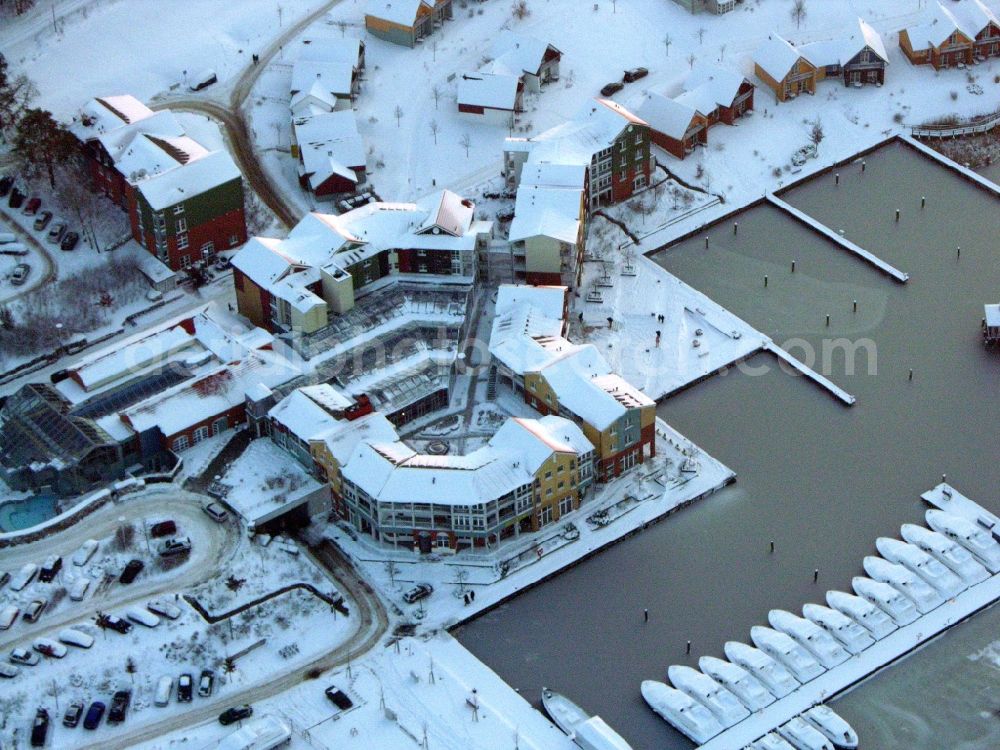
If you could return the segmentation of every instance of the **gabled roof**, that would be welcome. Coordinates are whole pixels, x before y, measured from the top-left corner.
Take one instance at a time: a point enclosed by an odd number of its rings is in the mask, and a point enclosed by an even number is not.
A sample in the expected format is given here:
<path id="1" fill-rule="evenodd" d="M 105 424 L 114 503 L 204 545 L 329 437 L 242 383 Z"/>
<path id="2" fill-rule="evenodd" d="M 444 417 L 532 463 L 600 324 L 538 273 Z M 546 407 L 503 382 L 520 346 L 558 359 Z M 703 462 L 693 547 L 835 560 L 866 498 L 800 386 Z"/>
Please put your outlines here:
<path id="1" fill-rule="evenodd" d="M 995 13 L 979 0 L 964 0 L 951 9 L 952 14 L 958 22 L 959 26 L 970 38 L 974 38 L 991 24 L 1000 29 L 1000 22 Z"/>
<path id="2" fill-rule="evenodd" d="M 341 394 L 328 384 L 320 384 L 296 389 L 269 410 L 268 416 L 283 426 L 302 441 L 307 442 L 318 437 L 343 421 L 334 414 L 342 412 L 352 404 L 351 400 Z"/>
<path id="3" fill-rule="evenodd" d="M 929 6 L 922 21 L 905 29 L 913 49 L 918 50 L 941 46 L 953 33 L 958 32 L 964 35 L 969 36 L 950 9 L 944 7 L 941 3 L 937 2 Z"/>
<path id="4" fill-rule="evenodd" d="M 515 202 L 515 214 L 509 230 L 508 238 L 511 243 L 538 236 L 549 237 L 572 245 L 578 241 L 583 193 L 582 188 L 556 188 L 540 187 L 522 184 L 518 189 Z"/>
<path id="5" fill-rule="evenodd" d="M 847 38 L 816 42 L 804 45 L 799 48 L 802 54 L 808 61 L 817 66 L 845 65 L 867 47 L 884 62 L 888 64 L 888 55 L 880 35 L 868 24 L 864 20 L 859 18 L 857 30 Z"/>
<path id="6" fill-rule="evenodd" d="M 688 92 L 701 91 L 707 93 L 717 106 L 731 106 L 744 82 L 749 82 L 742 75 L 733 71 L 708 65 L 695 65 L 683 83 L 683 91 Z M 704 114 L 706 109 L 700 109 Z"/>
<path id="7" fill-rule="evenodd" d="M 314 28 L 304 37 L 300 41 L 302 45 L 298 60 L 310 60 L 334 62 L 345 62 L 357 67 L 364 48 L 364 43 L 361 39 L 352 37 L 344 37 L 338 33 L 333 34 L 320 32 L 316 33 Z"/>
<path id="8" fill-rule="evenodd" d="M 373 412 L 352 421 L 340 421 L 329 429 L 313 438 L 323 443 L 334 459 L 342 467 L 347 463 L 358 445 L 363 442 L 393 442 L 399 440 L 394 425 L 380 412 Z"/>
<path id="9" fill-rule="evenodd" d="M 296 120 L 293 124 L 302 162 L 302 170 L 314 190 L 335 175 L 356 183 L 360 180 L 356 170 L 364 170 L 366 163 L 364 142 L 357 129 L 356 117 L 353 109 L 323 113 Z"/>
<path id="10" fill-rule="evenodd" d="M 412 26 L 417 17 L 420 6 L 430 8 L 434 6 L 426 0 L 368 0 L 366 8 L 366 14 L 408 27 Z"/>
<path id="11" fill-rule="evenodd" d="M 285 274 L 294 264 L 294 260 L 281 252 L 281 240 L 272 238 L 253 237 L 232 257 L 231 262 L 234 267 L 252 280 L 257 285 L 264 288 L 268 288 Z"/>
<path id="12" fill-rule="evenodd" d="M 647 92 L 645 97 L 636 110 L 653 130 L 660 132 L 674 139 L 681 140 L 687 131 L 698 112 L 694 107 L 677 99 L 672 99 L 654 92 Z"/>
<path id="13" fill-rule="evenodd" d="M 754 62 L 772 78 L 777 81 L 782 81 L 789 73 L 793 67 L 802 56 L 788 41 L 776 34 L 772 34 L 766 42 L 760 46 L 753 56 Z"/>
<path id="14" fill-rule="evenodd" d="M 225 151 L 213 151 L 189 163 L 179 165 L 161 174 L 149 178 L 139 183 L 138 188 L 153 210 L 158 211 L 185 201 L 229 182 L 241 179 L 241 173 L 230 155 Z"/>
<path id="15" fill-rule="evenodd" d="M 474 204 L 469 200 L 462 197 L 450 190 L 445 189 L 420 199 L 416 204 L 419 209 L 427 211 L 427 216 L 416 231 L 420 233 L 432 232 L 436 228 L 453 236 L 460 236 L 469 230 L 474 214 Z"/>
<path id="16" fill-rule="evenodd" d="M 324 61 L 309 59 L 300 59 L 293 66 L 290 93 L 294 95 L 301 92 L 313 89 L 318 82 L 323 89 L 333 95 L 348 96 L 352 93 L 353 67 L 350 62 L 330 61 Z"/>
<path id="17" fill-rule="evenodd" d="M 544 315 L 554 320 L 561 322 L 565 309 L 568 292 L 568 288 L 564 286 L 543 286 L 512 284 L 499 284 L 495 306 L 495 315 L 501 315 L 523 303 L 529 304 Z"/>
<path id="18" fill-rule="evenodd" d="M 486 67 L 487 71 L 494 73 L 504 73 L 519 76 L 526 74 L 537 75 L 545 58 L 547 52 L 551 49 L 557 54 L 561 54 L 554 46 L 537 38 L 508 31 L 502 31 L 492 47 L 493 61 Z"/>
<path id="19" fill-rule="evenodd" d="M 457 104 L 462 105 L 475 106 L 501 110 L 514 111 L 517 105 L 517 95 L 522 86 L 521 80 L 516 76 L 508 74 L 478 73 L 467 73 L 462 75 L 457 87 Z"/>
<path id="20" fill-rule="evenodd" d="M 91 99 L 82 109 L 80 120 L 75 122 L 71 128 L 74 134 L 82 140 L 95 137 L 123 126 L 135 123 L 152 116 L 154 112 L 146 105 L 131 95 L 114 95 Z"/>

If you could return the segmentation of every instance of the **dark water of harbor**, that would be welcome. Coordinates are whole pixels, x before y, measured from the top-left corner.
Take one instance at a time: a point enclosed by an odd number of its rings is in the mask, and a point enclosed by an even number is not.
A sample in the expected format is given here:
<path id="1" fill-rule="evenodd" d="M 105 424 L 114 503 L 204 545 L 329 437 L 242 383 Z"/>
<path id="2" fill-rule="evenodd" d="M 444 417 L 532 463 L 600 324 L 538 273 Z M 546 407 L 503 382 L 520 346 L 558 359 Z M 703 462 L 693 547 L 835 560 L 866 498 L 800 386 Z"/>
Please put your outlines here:
<path id="1" fill-rule="evenodd" d="M 457 631 L 460 641 L 534 702 L 543 684 L 560 690 L 609 721 L 638 750 L 691 746 L 644 705 L 638 690 L 642 678 L 664 679 L 669 663 L 696 664 L 699 654 L 721 655 L 725 640 L 748 640 L 751 625 L 764 623 L 771 607 L 799 610 L 806 601 L 821 601 L 827 588 L 847 589 L 879 535 L 897 536 L 900 523 L 921 520 L 924 508 L 918 494 L 938 483 L 943 472 L 960 491 L 999 511 L 1000 352 L 985 350 L 980 342 L 982 303 L 1000 299 L 1000 265 L 995 247 L 1000 221 L 997 200 L 902 146 L 867 155 L 864 176 L 857 165 L 842 168 L 839 187 L 828 174 L 782 197 L 912 275 L 908 285 L 898 284 L 768 206 L 742 213 L 737 236 L 728 222 L 709 230 L 710 250 L 700 235 L 656 257 L 665 267 L 781 343 L 798 338 L 793 354 L 812 346 L 821 370 L 824 338 L 870 339 L 877 348 L 876 374 L 869 374 L 865 354 L 858 355 L 853 374 L 845 373 L 843 351 L 833 353 L 827 375 L 859 399 L 848 409 L 809 381 L 783 373 L 769 356 L 759 354 L 749 364 L 771 366 L 760 377 L 734 372 L 707 381 L 668 400 L 658 411 L 667 421 L 738 473 L 738 483 L 574 568 Z M 978 716 L 1000 705 L 997 684 L 981 684 L 973 662 L 967 679 L 979 687 L 957 695 L 944 714 L 935 705 L 936 681 L 907 686 L 930 729 L 930 745 L 883 737 L 878 750 L 997 746 L 984 740 L 982 721 L 951 720 L 951 715 Z M 894 684 L 892 670 L 843 701 L 845 716 L 862 727 L 874 726 L 881 707 L 873 686 Z M 936 651 L 947 653 L 950 635 L 906 662 L 934 672 Z M 917 733 L 901 733 L 907 717 L 899 712 L 900 739 Z"/>

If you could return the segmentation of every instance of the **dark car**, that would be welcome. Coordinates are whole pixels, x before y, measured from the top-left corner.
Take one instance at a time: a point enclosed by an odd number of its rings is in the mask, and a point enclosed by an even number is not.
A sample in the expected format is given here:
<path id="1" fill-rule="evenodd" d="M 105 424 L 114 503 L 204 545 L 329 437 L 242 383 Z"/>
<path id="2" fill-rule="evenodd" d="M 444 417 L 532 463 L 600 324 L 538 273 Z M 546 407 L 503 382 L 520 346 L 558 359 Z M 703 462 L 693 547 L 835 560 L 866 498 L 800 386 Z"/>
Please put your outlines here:
<path id="1" fill-rule="evenodd" d="M 63 725 L 68 728 L 75 728 L 79 723 L 84 710 L 84 705 L 79 702 L 74 702 L 67 708 L 62 721 Z"/>
<path id="2" fill-rule="evenodd" d="M 114 692 L 107 720 L 108 724 L 118 724 L 124 722 L 126 714 L 130 704 L 131 698 L 131 691 L 124 690 Z"/>
<path id="3" fill-rule="evenodd" d="M 203 698 L 211 696 L 214 688 L 214 682 L 215 676 L 213 671 L 208 669 L 203 669 L 200 676 L 198 691 L 198 695 Z"/>
<path id="4" fill-rule="evenodd" d="M 35 220 L 33 226 L 34 230 L 39 231 L 43 230 L 47 227 L 53 216 L 52 211 L 46 210 L 41 212 Z"/>
<path id="5" fill-rule="evenodd" d="M 219 715 L 219 722 L 223 725 L 229 725 L 238 721 L 248 718 L 252 715 L 253 711 L 252 707 L 248 704 L 242 704 L 242 705 L 229 708 Z"/>
<path id="6" fill-rule="evenodd" d="M 186 702 L 191 702 L 193 694 L 193 676 L 189 673 L 184 673 L 179 677 L 177 685 L 177 701 L 181 703 Z"/>
<path id="7" fill-rule="evenodd" d="M 71 251 L 75 248 L 79 241 L 79 234 L 73 230 L 64 235 L 60 242 L 60 249 L 63 251 Z"/>
<path id="8" fill-rule="evenodd" d="M 39 581 L 44 582 L 51 582 L 59 572 L 64 564 L 61 556 L 51 556 L 45 560 L 39 574 Z"/>
<path id="9" fill-rule="evenodd" d="M 119 582 L 123 584 L 131 584 L 144 568 L 144 564 L 142 560 L 136 559 L 132 559 L 126 565 L 119 577 Z"/>
<path id="10" fill-rule="evenodd" d="M 21 212 L 27 216 L 34 216 L 39 210 L 42 204 L 42 199 L 34 195 L 27 203 Z"/>
<path id="11" fill-rule="evenodd" d="M 126 620 L 113 615 L 101 614 L 97 619 L 97 625 L 103 629 L 110 629 L 122 634 L 128 634 L 132 629 L 134 625 Z"/>
<path id="12" fill-rule="evenodd" d="M 5 570 L 4 572 L 0 573 L 0 588 L 3 588 L 9 582 L 11 578 L 11 574 Z"/>
<path id="13" fill-rule="evenodd" d="M 7 196 L 13 186 L 14 180 L 11 176 L 4 176 L 0 178 L 0 197 Z"/>
<path id="14" fill-rule="evenodd" d="M 33 722 L 30 741 L 31 747 L 43 747 L 46 741 L 49 725 L 49 716 L 47 710 L 43 708 L 38 708 Z"/>
<path id="15" fill-rule="evenodd" d="M 336 706 L 342 710 L 346 710 L 352 707 L 353 703 L 349 697 L 340 689 L 334 685 L 329 687 L 324 691 L 327 698 Z"/>
<path id="16" fill-rule="evenodd" d="M 25 194 L 15 187 L 11 191 L 8 201 L 8 205 L 10 208 L 17 209 L 23 204 L 25 198 Z"/>
<path id="17" fill-rule="evenodd" d="M 600 91 L 601 95 L 608 97 L 620 91 L 624 88 L 624 84 L 621 82 L 613 82 L 604 86 Z"/>
<path id="18" fill-rule="evenodd" d="M 421 583 L 413 587 L 403 594 L 403 598 L 406 603 L 414 603 L 430 595 L 433 591 L 433 587 L 427 583 Z"/>
<path id="19" fill-rule="evenodd" d="M 100 724 L 105 712 L 106 707 L 104 703 L 99 701 L 95 701 L 90 706 L 84 719 L 83 728 L 89 730 L 95 730 Z"/>
<path id="20" fill-rule="evenodd" d="M 166 520 L 153 524 L 150 528 L 150 536 L 155 538 L 174 535 L 177 530 L 176 523 L 172 520 Z"/>
<path id="21" fill-rule="evenodd" d="M 648 75 L 649 72 L 647 68 L 643 67 L 638 67 L 625 71 L 624 80 L 627 84 L 638 80 Z"/>

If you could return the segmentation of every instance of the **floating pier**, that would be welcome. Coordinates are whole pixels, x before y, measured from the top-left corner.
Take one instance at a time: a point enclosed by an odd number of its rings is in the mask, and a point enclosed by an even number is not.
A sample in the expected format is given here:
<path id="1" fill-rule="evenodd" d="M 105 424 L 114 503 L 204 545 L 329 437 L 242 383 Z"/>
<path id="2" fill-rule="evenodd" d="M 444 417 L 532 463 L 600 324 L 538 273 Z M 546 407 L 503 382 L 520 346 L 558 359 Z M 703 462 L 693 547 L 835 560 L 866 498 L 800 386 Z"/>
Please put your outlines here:
<path id="1" fill-rule="evenodd" d="M 897 661 L 951 627 L 1000 600 L 1000 572 L 972 585 L 908 625 L 903 625 L 845 661 L 803 684 L 790 693 L 715 736 L 701 746 L 701 750 L 730 750 L 742 748 L 817 704 L 824 703 Z M 951 514 L 962 517 L 993 533 L 994 538 L 1000 537 L 1000 518 L 946 484 L 942 483 L 921 496 L 927 503 Z"/>
<path id="2" fill-rule="evenodd" d="M 785 362 L 803 375 L 809 378 L 850 407 L 856 403 L 856 398 L 835 384 L 830 380 L 792 356 L 774 342 L 769 340 L 763 348 Z"/>
<path id="3" fill-rule="evenodd" d="M 909 274 L 901 271 L 863 248 L 848 240 L 793 206 L 782 200 L 772 193 L 767 193 L 765 197 L 767 202 L 829 239 L 843 248 L 874 266 L 900 283 L 905 283 L 909 278 Z"/>

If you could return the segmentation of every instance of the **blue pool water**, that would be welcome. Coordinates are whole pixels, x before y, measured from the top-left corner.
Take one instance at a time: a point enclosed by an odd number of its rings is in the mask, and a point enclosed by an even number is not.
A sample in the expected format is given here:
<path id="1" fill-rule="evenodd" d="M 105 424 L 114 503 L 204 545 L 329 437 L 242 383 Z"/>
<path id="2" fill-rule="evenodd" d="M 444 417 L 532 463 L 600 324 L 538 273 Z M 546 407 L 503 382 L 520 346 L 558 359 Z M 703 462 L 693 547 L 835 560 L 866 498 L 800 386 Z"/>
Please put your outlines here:
<path id="1" fill-rule="evenodd" d="M 43 493 L 23 500 L 7 502 L 0 504 L 0 532 L 19 531 L 39 524 L 57 515 L 57 500 L 54 494 Z"/>

